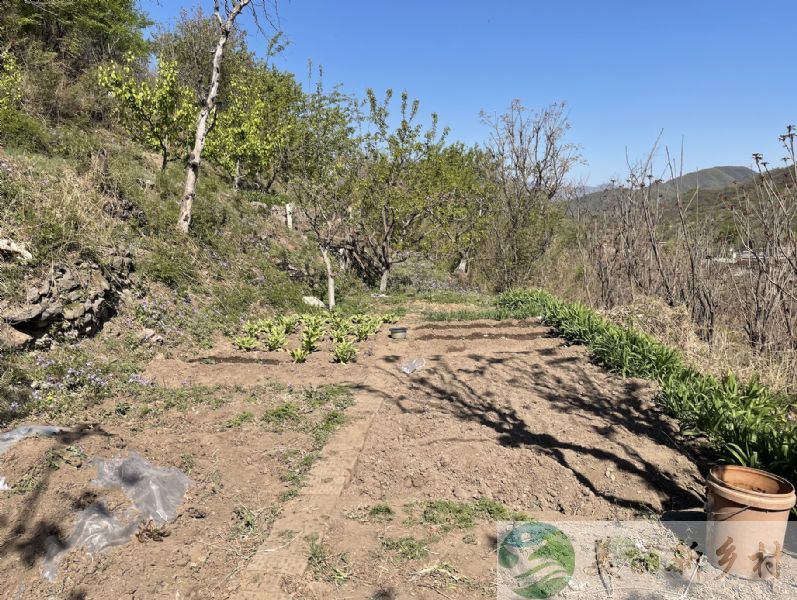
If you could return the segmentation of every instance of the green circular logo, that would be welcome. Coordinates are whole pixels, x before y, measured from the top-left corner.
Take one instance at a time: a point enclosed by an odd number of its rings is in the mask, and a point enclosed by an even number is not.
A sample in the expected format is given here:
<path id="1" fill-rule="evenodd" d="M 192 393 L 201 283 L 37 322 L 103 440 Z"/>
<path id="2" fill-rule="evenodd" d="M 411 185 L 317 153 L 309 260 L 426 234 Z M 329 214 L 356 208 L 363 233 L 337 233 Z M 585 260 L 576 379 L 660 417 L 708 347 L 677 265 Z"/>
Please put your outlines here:
<path id="1" fill-rule="evenodd" d="M 505 586 L 519 598 L 540 599 L 550 598 L 564 589 L 572 577 L 575 566 L 575 553 L 570 541 L 564 533 L 552 525 L 536 522 L 514 523 L 511 529 L 500 538 L 498 545 L 498 564 L 499 586 Z"/>

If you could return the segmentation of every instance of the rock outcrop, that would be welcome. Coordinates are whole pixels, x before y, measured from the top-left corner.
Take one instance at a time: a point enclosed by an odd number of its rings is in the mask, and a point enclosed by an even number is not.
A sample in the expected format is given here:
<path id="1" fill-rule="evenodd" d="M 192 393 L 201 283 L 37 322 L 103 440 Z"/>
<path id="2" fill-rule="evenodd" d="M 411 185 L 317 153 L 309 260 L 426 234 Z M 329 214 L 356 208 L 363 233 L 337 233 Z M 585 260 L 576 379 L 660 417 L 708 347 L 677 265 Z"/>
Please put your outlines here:
<path id="1" fill-rule="evenodd" d="M 50 277 L 28 287 L 24 303 L 0 305 L 0 319 L 6 326 L 0 330 L 0 345 L 18 348 L 33 338 L 45 345 L 54 336 L 73 338 L 95 334 L 115 312 L 122 290 L 129 286 L 129 275 L 132 269 L 132 260 L 129 253 L 110 250 L 103 266 L 90 259 L 83 259 L 67 266 L 55 267 Z"/>

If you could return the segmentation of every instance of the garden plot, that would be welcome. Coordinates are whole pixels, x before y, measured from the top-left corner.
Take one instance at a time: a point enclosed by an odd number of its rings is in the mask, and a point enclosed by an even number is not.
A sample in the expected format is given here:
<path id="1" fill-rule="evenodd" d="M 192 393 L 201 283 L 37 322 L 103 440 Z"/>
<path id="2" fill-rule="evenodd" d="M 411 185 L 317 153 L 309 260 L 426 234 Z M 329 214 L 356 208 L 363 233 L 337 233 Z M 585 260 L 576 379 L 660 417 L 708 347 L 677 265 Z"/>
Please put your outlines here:
<path id="1" fill-rule="evenodd" d="M 257 385 L 267 381 L 315 383 L 350 382 L 356 397 L 377 397 L 382 403 L 336 506 L 316 539 L 302 541 L 308 568 L 302 575 L 286 575 L 283 588 L 298 597 L 366 597 L 394 587 L 399 596 L 433 597 L 453 585 L 456 597 L 481 597 L 494 587 L 495 520 L 518 512 L 544 519 L 622 519 L 654 517 L 664 512 L 702 506 L 702 476 L 679 439 L 676 425 L 653 405 L 654 388 L 643 381 L 618 379 L 590 363 L 585 349 L 565 343 L 534 322 L 481 322 L 411 323 L 408 340 L 390 340 L 384 331 L 358 344 L 357 362 L 338 365 L 325 346 L 297 365 L 286 352 L 242 351 L 219 346 L 205 356 L 163 358 L 151 364 L 147 375 L 168 386 L 217 382 Z M 429 524 L 429 505 L 454 513 L 453 519 L 466 527 Z M 400 367 L 415 358 L 422 358 L 424 366 L 409 375 Z M 392 514 L 391 520 L 374 521 L 368 512 L 375 508 Z M 327 462 L 315 465 L 322 480 Z M 301 494 L 291 510 L 301 512 Z"/>
<path id="2" fill-rule="evenodd" d="M 230 598 L 236 595 L 239 573 L 264 539 L 285 501 L 296 494 L 331 433 L 341 425 L 351 397 L 345 388 L 249 387 L 244 391 L 226 387 L 182 387 L 172 390 L 141 383 L 126 396 L 95 408 L 89 416 L 93 423 L 50 437 L 26 438 L 0 456 L 0 467 L 10 489 L 0 493 L 0 598 L 176 598 Z M 109 487 L 108 462 L 96 464 L 95 459 L 134 458 L 138 455 L 172 474 L 179 470 L 190 482 L 174 516 L 170 514 L 124 529 L 135 503 L 121 489 L 134 483 L 122 473 Z M 59 547 L 65 547 L 81 518 L 100 518 L 115 533 L 132 533 L 130 541 L 90 556 L 84 548 L 72 548 L 47 569 L 45 557 Z M 54 575 L 51 583 L 44 576 L 46 570 Z M 105 507 L 107 514 L 97 514 L 97 507 Z"/>

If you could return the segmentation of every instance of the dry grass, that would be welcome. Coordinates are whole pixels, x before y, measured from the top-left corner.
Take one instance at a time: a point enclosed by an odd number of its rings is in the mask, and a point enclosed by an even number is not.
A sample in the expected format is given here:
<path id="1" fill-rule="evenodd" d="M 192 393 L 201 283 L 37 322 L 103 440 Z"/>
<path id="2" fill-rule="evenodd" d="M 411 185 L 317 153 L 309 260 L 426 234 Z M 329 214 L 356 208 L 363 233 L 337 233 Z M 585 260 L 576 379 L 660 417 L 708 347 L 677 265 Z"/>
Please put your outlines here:
<path id="1" fill-rule="evenodd" d="M 602 313 L 610 320 L 618 324 L 635 328 L 651 335 L 668 345 L 679 349 L 688 362 L 703 372 L 719 376 L 733 372 L 743 380 L 747 380 L 757 374 L 762 382 L 776 389 L 782 390 L 792 395 L 797 394 L 797 353 L 790 351 L 771 351 L 758 354 L 746 343 L 743 332 L 730 330 L 726 327 L 718 328 L 711 343 L 702 340 L 695 329 L 687 309 L 683 306 L 671 307 L 658 298 L 646 297 L 628 305 L 619 306 Z"/>

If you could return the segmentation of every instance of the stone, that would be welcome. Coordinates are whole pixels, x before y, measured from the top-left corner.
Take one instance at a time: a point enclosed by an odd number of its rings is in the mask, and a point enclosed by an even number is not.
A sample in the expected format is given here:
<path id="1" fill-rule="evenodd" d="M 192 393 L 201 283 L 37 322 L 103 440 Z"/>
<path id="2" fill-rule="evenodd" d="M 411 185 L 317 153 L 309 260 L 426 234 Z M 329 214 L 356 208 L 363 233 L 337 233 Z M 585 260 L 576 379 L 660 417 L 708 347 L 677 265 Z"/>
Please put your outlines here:
<path id="1" fill-rule="evenodd" d="M 68 302 L 76 302 L 82 299 L 83 294 L 81 290 L 77 290 L 70 292 L 67 297 Z"/>
<path id="2" fill-rule="evenodd" d="M 6 313 L 2 315 L 2 319 L 12 324 L 32 321 L 40 319 L 44 311 L 44 306 L 40 304 L 32 304 Z"/>
<path id="3" fill-rule="evenodd" d="M 29 303 L 36 303 L 40 299 L 41 295 L 40 291 L 37 287 L 33 286 L 28 289 L 26 293 L 26 301 Z"/>
<path id="4" fill-rule="evenodd" d="M 83 305 L 78 303 L 74 303 L 69 305 L 64 308 L 63 313 L 64 318 L 68 320 L 75 320 L 81 317 L 85 314 L 86 310 Z"/>
<path id="5" fill-rule="evenodd" d="M 24 349 L 33 339 L 32 337 L 12 327 L 0 322 L 0 348 L 13 351 Z"/>
<path id="6" fill-rule="evenodd" d="M 312 307 L 321 308 L 327 308 L 323 301 L 315 297 L 309 296 L 303 296 L 302 300 L 304 304 Z"/>
<path id="7" fill-rule="evenodd" d="M 63 307 L 61 303 L 56 301 L 48 305 L 41 314 L 39 318 L 40 321 L 50 321 L 62 315 L 63 311 Z"/>

